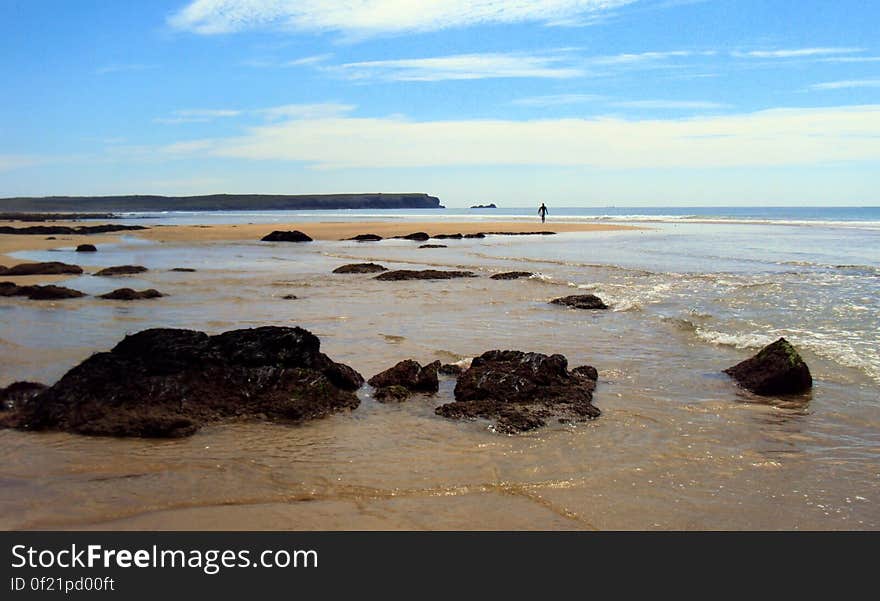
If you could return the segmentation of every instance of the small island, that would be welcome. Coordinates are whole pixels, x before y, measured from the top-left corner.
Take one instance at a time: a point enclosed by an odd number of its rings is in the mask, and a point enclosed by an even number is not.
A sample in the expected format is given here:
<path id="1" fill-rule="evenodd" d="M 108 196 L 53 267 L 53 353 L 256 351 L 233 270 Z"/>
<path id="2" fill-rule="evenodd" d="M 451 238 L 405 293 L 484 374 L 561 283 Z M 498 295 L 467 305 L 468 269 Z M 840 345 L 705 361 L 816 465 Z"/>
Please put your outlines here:
<path id="1" fill-rule="evenodd" d="M 493 203 L 489 203 L 491 204 L 481 205 L 474 205 L 469 208 L 473 209 L 495 209 L 499 208 Z"/>

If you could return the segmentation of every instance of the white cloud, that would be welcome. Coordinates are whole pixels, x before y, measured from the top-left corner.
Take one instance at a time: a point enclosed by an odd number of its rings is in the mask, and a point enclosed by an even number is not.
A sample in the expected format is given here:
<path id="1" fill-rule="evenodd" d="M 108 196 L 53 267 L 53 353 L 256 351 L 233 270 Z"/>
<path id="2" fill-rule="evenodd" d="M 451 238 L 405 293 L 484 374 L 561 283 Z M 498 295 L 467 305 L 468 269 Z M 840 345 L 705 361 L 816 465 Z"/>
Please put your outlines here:
<path id="1" fill-rule="evenodd" d="M 300 162 L 323 168 L 383 168 L 498 165 L 537 165 L 588 166 L 614 169 L 810 165 L 844 161 L 880 161 L 880 105 L 808 109 L 775 109 L 743 114 L 666 120 L 630 120 L 606 118 L 520 121 L 504 120 L 415 121 L 397 118 L 336 118 L 295 120 L 253 128 L 241 137 L 185 142 L 165 149 L 178 155 L 185 152 L 255 160 L 282 160 Z"/>
<path id="2" fill-rule="evenodd" d="M 521 98 L 513 100 L 512 104 L 531 107 L 546 107 L 576 104 L 580 104 L 593 101 L 601 100 L 604 96 L 591 94 L 558 94 L 556 95 L 545 95 Z"/>
<path id="3" fill-rule="evenodd" d="M 219 34 L 259 28 L 273 28 L 318 31 L 338 31 L 363 35 L 415 31 L 429 31 L 483 24 L 503 24 L 529 22 L 552 24 L 569 24 L 579 19 L 588 19 L 639 0 L 345 0 L 194 0 L 168 18 L 173 27 L 202 34 Z"/>
<path id="4" fill-rule="evenodd" d="M 880 87 L 880 79 L 864 79 L 860 80 L 846 80 L 820 83 L 809 86 L 809 89 L 814 90 L 835 90 L 842 89 L 865 88 L 875 88 Z"/>
<path id="5" fill-rule="evenodd" d="M 292 104 L 260 109 L 256 111 L 268 119 L 272 120 L 283 119 L 318 119 L 334 117 L 353 111 L 356 107 L 354 105 L 333 103 L 320 103 L 316 104 Z"/>
<path id="6" fill-rule="evenodd" d="M 607 56 L 590 58 L 590 62 L 597 65 L 627 65 L 640 63 L 661 61 L 671 58 L 680 58 L 692 56 L 694 53 L 690 51 L 681 50 L 669 51 L 633 53 L 629 53 Z"/>
<path id="7" fill-rule="evenodd" d="M 636 101 L 622 101 L 610 103 L 613 106 L 623 108 L 645 109 L 694 110 L 715 110 L 719 109 L 730 108 L 729 104 L 706 101 L 685 101 L 663 100 L 640 100 Z"/>
<path id="8" fill-rule="evenodd" d="M 327 68 L 331 71 L 353 80 L 376 79 L 395 81 L 420 81 L 467 80 L 493 78 L 570 78 L 585 75 L 583 70 L 566 63 L 567 57 L 563 54 L 485 53 L 483 54 L 466 54 L 424 58 L 369 61 L 348 63 Z"/>
<path id="9" fill-rule="evenodd" d="M 172 117 L 157 118 L 153 120 L 155 123 L 172 124 L 202 122 L 209 122 L 219 118 L 224 118 L 235 117 L 241 115 L 242 111 L 231 109 L 188 109 L 174 111 Z"/>
<path id="10" fill-rule="evenodd" d="M 812 48 L 784 49 L 768 50 L 759 50 L 744 52 L 733 52 L 732 55 L 737 57 L 756 58 L 800 58 L 821 56 L 859 53 L 865 50 L 861 48 L 843 47 L 814 47 Z"/>

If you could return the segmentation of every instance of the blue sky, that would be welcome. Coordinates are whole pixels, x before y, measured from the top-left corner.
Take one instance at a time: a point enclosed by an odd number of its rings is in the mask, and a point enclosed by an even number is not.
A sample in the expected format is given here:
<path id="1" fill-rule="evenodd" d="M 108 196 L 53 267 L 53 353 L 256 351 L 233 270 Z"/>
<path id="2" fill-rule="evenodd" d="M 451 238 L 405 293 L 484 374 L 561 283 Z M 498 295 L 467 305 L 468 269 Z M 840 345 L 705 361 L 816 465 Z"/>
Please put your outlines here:
<path id="1" fill-rule="evenodd" d="M 321 193 L 371 191 L 423 191 L 439 196 L 449 207 L 489 201 L 508 206 L 526 206 L 542 200 L 556 206 L 781 205 L 877 205 L 880 177 L 880 3 L 869 0 L 530 0 L 430 1 L 374 0 L 155 0 L 147 2 L 0 0 L 0 70 L 4 78 L 0 115 L 0 196 L 67 194 Z"/>

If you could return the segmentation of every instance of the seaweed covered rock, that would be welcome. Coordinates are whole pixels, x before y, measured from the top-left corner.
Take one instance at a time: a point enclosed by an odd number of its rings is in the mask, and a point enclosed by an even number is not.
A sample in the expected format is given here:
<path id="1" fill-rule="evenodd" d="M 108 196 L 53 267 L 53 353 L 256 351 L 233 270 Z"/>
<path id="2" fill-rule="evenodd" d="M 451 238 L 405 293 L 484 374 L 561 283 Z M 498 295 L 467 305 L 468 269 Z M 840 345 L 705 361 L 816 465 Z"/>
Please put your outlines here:
<path id="1" fill-rule="evenodd" d="M 729 375 L 742 387 L 756 394 L 768 396 L 775 395 L 797 394 L 804 392 L 812 387 L 812 377 L 808 367 L 794 347 L 783 337 L 765 347 L 754 356 L 724 371 Z"/>
<path id="2" fill-rule="evenodd" d="M 388 271 L 377 276 L 374 279 L 385 281 L 418 280 L 435 280 L 476 277 L 474 273 L 469 271 L 439 270 L 428 269 L 426 270 L 400 270 Z"/>
<path id="3" fill-rule="evenodd" d="M 76 247 L 75 252 L 96 252 L 97 250 L 96 246 L 89 244 L 81 244 Z"/>
<path id="4" fill-rule="evenodd" d="M 310 242 L 314 240 L 311 237 L 298 230 L 288 231 L 280 231 L 276 230 L 265 236 L 261 239 L 262 241 L 277 242 Z"/>
<path id="5" fill-rule="evenodd" d="M 429 240 L 429 235 L 424 232 L 417 232 L 402 236 L 395 236 L 394 238 L 398 239 L 402 239 L 415 241 L 419 241 L 423 242 Z"/>
<path id="6" fill-rule="evenodd" d="M 148 289 L 139 291 L 129 288 L 120 288 L 108 293 L 98 296 L 103 299 L 114 300 L 120 300 L 127 301 L 160 298 L 164 296 L 162 293 L 154 289 Z"/>
<path id="7" fill-rule="evenodd" d="M 17 405 L 25 403 L 47 388 L 44 384 L 26 381 L 15 382 L 4 388 L 0 388 L 0 411 L 4 411 L 13 408 Z"/>
<path id="8" fill-rule="evenodd" d="M 149 271 L 146 267 L 138 265 L 121 265 L 119 266 L 114 266 L 105 268 L 100 270 L 94 274 L 95 276 L 108 277 L 123 275 L 130 275 L 142 273 Z"/>
<path id="9" fill-rule="evenodd" d="M 340 274 L 354 274 L 377 273 L 388 271 L 388 269 L 381 265 L 374 263 L 360 263 L 356 264 L 351 264 L 343 265 L 333 270 L 333 273 Z"/>
<path id="10" fill-rule="evenodd" d="M 26 297 L 31 300 L 58 300 L 82 297 L 86 295 L 80 291 L 61 286 L 51 285 L 32 285 L 20 286 L 12 282 L 0 282 L 0 297 L 10 297 L 17 296 Z"/>
<path id="11" fill-rule="evenodd" d="M 598 296 L 591 294 L 584 294 L 582 295 L 573 295 L 555 299 L 549 302 L 552 304 L 567 306 L 572 308 L 590 310 L 604 310 L 609 308 Z"/>
<path id="12" fill-rule="evenodd" d="M 416 360 L 409 359 L 399 362 L 394 366 L 374 376 L 368 380 L 368 384 L 377 389 L 375 397 L 379 401 L 392 400 L 400 401 L 406 399 L 410 394 L 415 392 L 432 393 L 437 392 L 439 387 L 438 372 L 440 365 L 439 360 L 422 367 Z"/>
<path id="13" fill-rule="evenodd" d="M 65 275 L 69 274 L 74 275 L 82 274 L 83 270 L 81 267 L 60 262 L 39 262 L 37 263 L 24 263 L 0 270 L 0 275 L 11 276 L 42 275 Z"/>
<path id="14" fill-rule="evenodd" d="M 548 355 L 510 350 L 493 350 L 473 359 L 471 366 L 459 376 L 455 388 L 455 401 L 438 407 L 435 411 L 438 415 L 454 419 L 471 418 L 483 418 L 494 420 L 499 431 L 510 433 L 524 431 L 544 426 L 548 419 L 555 418 L 561 421 L 582 421 L 597 418 L 601 411 L 591 403 L 596 381 L 568 371 L 566 358 L 559 354 Z"/>
<path id="15" fill-rule="evenodd" d="M 523 271 L 511 271 L 509 272 L 497 273 L 490 276 L 490 279 L 497 280 L 511 280 L 523 278 L 528 278 L 535 274 L 531 272 Z"/>
<path id="16" fill-rule="evenodd" d="M 225 419 L 258 417 L 281 421 L 298 422 L 322 417 L 334 412 L 357 408 L 359 401 L 355 392 L 363 383 L 363 378 L 352 368 L 333 361 L 321 352 L 319 338 L 301 328 L 267 326 L 259 328 L 236 330 L 213 336 L 197 331 L 178 329 L 150 329 L 126 337 L 110 351 L 97 353 L 69 371 L 56 384 L 4 415 L 3 424 L 21 429 L 64 431 L 90 435 L 153 437 L 177 437 L 191 435 L 205 424 Z"/>
<path id="17" fill-rule="evenodd" d="M 365 242 L 375 241 L 379 241 L 384 240 L 382 236 L 374 234 L 360 234 L 346 240 L 350 241 Z"/>

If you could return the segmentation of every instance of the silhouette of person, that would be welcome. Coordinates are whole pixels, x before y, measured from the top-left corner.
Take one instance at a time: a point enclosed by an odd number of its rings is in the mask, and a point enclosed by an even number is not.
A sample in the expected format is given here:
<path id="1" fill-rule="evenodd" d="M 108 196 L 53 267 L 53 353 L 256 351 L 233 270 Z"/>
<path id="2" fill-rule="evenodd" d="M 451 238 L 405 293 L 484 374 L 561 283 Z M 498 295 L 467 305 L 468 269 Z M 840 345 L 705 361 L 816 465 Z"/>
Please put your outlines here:
<path id="1" fill-rule="evenodd" d="M 542 223 L 546 222 L 545 221 L 546 215 L 549 212 L 547 208 L 544 203 L 542 203 L 538 211 L 539 214 L 541 218 Z"/>

